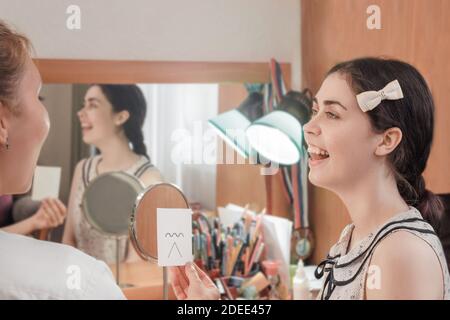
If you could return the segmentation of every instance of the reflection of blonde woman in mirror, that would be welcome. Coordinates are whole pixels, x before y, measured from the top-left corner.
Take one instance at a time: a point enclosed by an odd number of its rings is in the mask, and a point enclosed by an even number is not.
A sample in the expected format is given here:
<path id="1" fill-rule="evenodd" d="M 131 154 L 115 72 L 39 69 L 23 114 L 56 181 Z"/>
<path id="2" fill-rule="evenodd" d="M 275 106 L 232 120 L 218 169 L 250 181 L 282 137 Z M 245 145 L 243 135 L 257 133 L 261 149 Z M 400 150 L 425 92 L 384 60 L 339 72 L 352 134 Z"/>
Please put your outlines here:
<path id="1" fill-rule="evenodd" d="M 49 119 L 47 111 L 39 99 L 39 94 L 42 84 L 40 75 L 30 56 L 30 43 L 25 37 L 13 31 L 0 21 L 0 182 L 0 194 L 24 194 L 30 189 L 34 172 L 39 154 L 49 129 Z M 0 230 L 0 299 L 124 299 L 123 293 L 115 283 L 110 270 L 106 264 L 72 247 L 52 242 L 36 240 L 32 238 L 6 232 Z"/>
<path id="2" fill-rule="evenodd" d="M 146 102 L 142 92 L 136 85 L 93 85 L 88 90 L 84 99 L 84 106 L 78 113 L 82 129 L 83 141 L 88 144 L 93 145 L 99 150 L 100 154 L 80 161 L 76 167 L 73 177 L 68 209 L 68 216 L 63 237 L 63 243 L 75 246 L 84 252 L 108 263 L 114 263 L 116 258 L 116 240 L 103 235 L 91 226 L 83 214 L 81 206 L 82 196 L 86 187 L 97 175 L 113 171 L 124 171 L 135 176 L 141 180 L 145 186 L 162 181 L 161 174 L 150 162 L 144 142 L 142 128 L 146 114 Z M 121 244 L 120 260 L 133 261 L 139 258 L 133 247 L 127 239 L 122 239 Z"/>
<path id="3" fill-rule="evenodd" d="M 36 231 L 55 228 L 64 222 L 66 212 L 66 208 L 62 202 L 58 199 L 51 198 L 47 198 L 37 203 L 38 205 L 37 211 L 33 211 L 31 216 L 26 217 L 22 220 L 6 224 L 1 222 L 6 220 L 8 213 L 10 214 L 13 210 L 13 207 L 15 203 L 14 198 L 10 195 L 0 196 L 0 229 L 7 232 L 15 233 L 25 235 L 29 235 Z"/>

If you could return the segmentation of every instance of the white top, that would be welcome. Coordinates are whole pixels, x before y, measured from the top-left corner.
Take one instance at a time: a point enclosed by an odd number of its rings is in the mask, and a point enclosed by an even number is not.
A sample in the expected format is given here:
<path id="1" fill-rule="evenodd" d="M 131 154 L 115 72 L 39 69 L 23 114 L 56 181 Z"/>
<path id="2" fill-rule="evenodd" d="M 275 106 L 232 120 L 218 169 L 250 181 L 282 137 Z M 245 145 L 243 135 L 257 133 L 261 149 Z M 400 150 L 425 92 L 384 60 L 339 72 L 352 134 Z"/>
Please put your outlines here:
<path id="1" fill-rule="evenodd" d="M 323 286 L 317 298 L 320 299 L 343 300 L 361 300 L 366 299 L 366 280 L 372 256 L 379 243 L 390 234 L 401 230 L 409 232 L 415 235 L 430 245 L 439 260 L 442 271 L 443 279 L 443 287 L 442 298 L 446 300 L 450 300 L 450 276 L 442 245 L 432 226 L 425 221 L 420 213 L 415 207 L 409 206 L 409 210 L 404 212 L 399 213 L 389 219 L 384 225 L 361 240 L 350 250 L 348 251 L 352 233 L 354 229 L 354 224 L 350 224 L 345 227 L 338 242 L 331 248 L 327 258 L 319 266 L 318 271 L 325 279 Z"/>
<path id="2" fill-rule="evenodd" d="M 123 293 L 116 284 L 111 271 L 104 262 L 97 260 L 70 246 L 52 242 L 36 240 L 28 237 L 0 231 L 0 299 L 125 299 Z"/>

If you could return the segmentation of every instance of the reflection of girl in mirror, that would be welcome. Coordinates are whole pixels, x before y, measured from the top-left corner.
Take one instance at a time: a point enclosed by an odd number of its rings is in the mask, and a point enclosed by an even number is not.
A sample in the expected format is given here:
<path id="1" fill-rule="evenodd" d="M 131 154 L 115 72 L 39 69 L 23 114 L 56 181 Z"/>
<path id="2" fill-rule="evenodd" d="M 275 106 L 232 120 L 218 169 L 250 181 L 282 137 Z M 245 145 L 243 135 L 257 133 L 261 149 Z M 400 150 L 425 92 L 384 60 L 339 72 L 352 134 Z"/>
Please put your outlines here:
<path id="1" fill-rule="evenodd" d="M 103 235 L 91 226 L 81 211 L 82 196 L 88 183 L 100 174 L 113 171 L 125 171 L 138 177 L 145 186 L 162 181 L 160 173 L 151 163 L 147 153 L 142 130 L 146 114 L 146 102 L 142 92 L 136 85 L 92 85 L 85 95 L 83 108 L 78 112 L 81 125 L 84 142 L 95 146 L 101 154 L 80 161 L 76 167 L 72 182 L 72 187 L 69 200 L 68 215 L 63 237 L 63 243 L 75 246 L 84 252 L 108 263 L 114 263 L 116 258 L 116 240 Z M 120 261 L 140 259 L 127 239 L 122 239 L 121 244 Z"/>
<path id="2" fill-rule="evenodd" d="M 49 129 L 49 119 L 47 111 L 39 99 L 39 94 L 42 84 L 40 75 L 30 56 L 30 43 L 25 37 L 12 31 L 0 20 L 0 169 L 0 194 L 24 194 L 30 189 L 34 172 L 39 154 Z M 47 241 L 42 241 L 0 230 L 0 299 L 124 299 L 123 293 L 115 283 L 110 270 L 106 264 L 69 246 Z"/>

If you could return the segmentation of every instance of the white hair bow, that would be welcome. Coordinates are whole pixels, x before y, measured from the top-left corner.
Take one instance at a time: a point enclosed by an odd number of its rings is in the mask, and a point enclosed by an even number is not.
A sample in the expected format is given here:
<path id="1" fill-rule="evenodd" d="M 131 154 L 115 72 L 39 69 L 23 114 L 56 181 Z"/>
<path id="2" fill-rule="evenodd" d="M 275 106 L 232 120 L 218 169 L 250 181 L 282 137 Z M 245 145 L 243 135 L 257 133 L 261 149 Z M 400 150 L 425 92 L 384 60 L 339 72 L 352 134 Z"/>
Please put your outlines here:
<path id="1" fill-rule="evenodd" d="M 403 93 L 398 80 L 394 80 L 389 83 L 382 89 L 378 91 L 366 91 L 361 93 L 356 96 L 359 105 L 363 112 L 366 112 L 372 110 L 380 104 L 382 100 L 398 100 L 404 98 Z"/>

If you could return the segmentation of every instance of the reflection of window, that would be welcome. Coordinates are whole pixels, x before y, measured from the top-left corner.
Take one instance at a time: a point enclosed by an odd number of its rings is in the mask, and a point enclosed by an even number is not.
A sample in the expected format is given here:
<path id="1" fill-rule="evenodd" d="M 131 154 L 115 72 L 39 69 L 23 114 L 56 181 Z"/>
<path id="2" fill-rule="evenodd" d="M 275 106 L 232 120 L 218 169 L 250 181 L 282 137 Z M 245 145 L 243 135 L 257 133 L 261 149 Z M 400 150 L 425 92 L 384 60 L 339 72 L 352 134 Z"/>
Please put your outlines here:
<path id="1" fill-rule="evenodd" d="M 159 169 L 167 182 L 173 183 L 181 187 L 190 202 L 200 202 L 204 208 L 215 209 L 216 176 L 215 153 L 217 142 L 215 134 L 207 124 L 207 120 L 218 114 L 218 84 L 140 84 L 139 86 L 143 91 L 147 101 L 147 116 L 144 126 L 144 136 L 149 155 L 152 161 Z"/>

